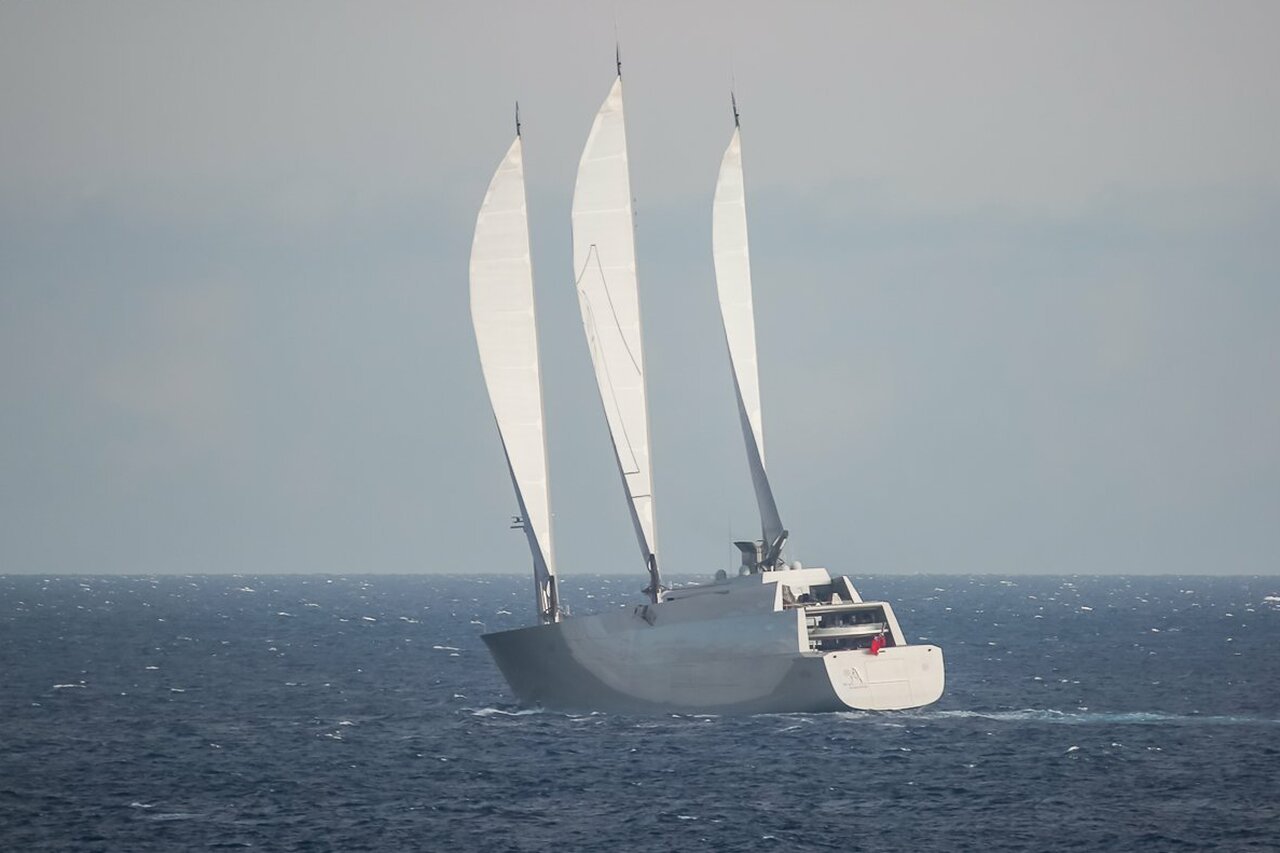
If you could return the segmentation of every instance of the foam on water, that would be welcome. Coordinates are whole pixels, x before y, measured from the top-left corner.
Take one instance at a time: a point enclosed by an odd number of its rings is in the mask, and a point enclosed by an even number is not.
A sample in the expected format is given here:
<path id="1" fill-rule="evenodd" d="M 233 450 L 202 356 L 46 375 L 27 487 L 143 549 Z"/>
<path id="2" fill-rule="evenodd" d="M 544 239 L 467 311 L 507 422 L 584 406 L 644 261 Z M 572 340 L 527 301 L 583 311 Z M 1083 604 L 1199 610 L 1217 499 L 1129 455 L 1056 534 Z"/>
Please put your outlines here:
<path id="1" fill-rule="evenodd" d="M 1005 722 L 1034 722 L 1077 725 L 1100 724 L 1164 724 L 1187 725 L 1280 725 L 1280 719 L 1267 717 L 1242 716 L 1199 715 L 1193 714 L 1179 715 L 1156 712 L 1129 711 L 1119 712 L 1067 711 L 1052 709 L 1021 709 L 1005 711 L 930 710 L 907 712 L 907 716 L 916 719 L 950 720 L 977 719 Z"/>
<path id="2" fill-rule="evenodd" d="M 467 708 L 461 709 L 476 717 L 491 717 L 495 716 L 506 717 L 520 717 L 553 713 L 540 708 L 521 708 L 511 709 L 492 707 L 485 707 L 477 709 Z"/>

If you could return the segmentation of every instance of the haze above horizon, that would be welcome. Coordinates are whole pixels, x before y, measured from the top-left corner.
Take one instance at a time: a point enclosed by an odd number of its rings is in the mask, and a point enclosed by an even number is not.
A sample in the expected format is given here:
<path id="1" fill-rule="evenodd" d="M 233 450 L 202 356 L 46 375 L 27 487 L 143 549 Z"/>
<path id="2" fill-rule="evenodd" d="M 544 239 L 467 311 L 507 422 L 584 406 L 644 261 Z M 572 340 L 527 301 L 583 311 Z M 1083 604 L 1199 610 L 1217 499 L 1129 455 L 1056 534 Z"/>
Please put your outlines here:
<path id="1" fill-rule="evenodd" d="M 712 278 L 709 207 L 720 157 L 732 131 L 730 79 L 741 111 L 769 475 L 792 536 L 786 556 L 846 574 L 1280 574 L 1280 71 L 1274 3 L 1063 4 L 618 4 L 648 366 L 657 516 L 665 571 L 678 578 L 737 565 L 732 539 L 759 535 Z M 529 560 L 482 381 L 467 307 L 467 264 L 475 215 L 521 104 L 560 574 L 642 574 L 576 308 L 568 239 L 573 173 L 593 115 L 613 79 L 614 15 L 595 4 L 272 4 L 264 8 L 120 3 L 92 6 L 7 3 L 0 12 L 0 399 L 0 574 L 524 573 Z"/>

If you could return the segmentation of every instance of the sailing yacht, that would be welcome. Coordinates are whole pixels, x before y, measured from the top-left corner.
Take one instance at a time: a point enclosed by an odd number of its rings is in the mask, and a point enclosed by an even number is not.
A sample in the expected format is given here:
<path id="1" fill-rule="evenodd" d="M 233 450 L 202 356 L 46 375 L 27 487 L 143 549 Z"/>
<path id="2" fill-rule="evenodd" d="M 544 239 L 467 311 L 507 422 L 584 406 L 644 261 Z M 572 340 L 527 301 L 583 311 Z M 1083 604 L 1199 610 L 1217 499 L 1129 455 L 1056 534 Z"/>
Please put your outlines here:
<path id="1" fill-rule="evenodd" d="M 734 102 L 734 131 L 722 160 L 713 203 L 713 251 L 718 295 L 751 476 L 761 517 L 761 540 L 735 543 L 743 559 L 734 577 L 722 569 L 708 583 L 669 589 L 662 583 L 655 516 L 644 361 L 620 62 L 617 76 L 592 125 L 579 164 L 572 205 L 573 255 L 580 309 L 602 403 L 648 583 L 647 600 L 611 613 L 568 616 L 560 605 L 553 548 L 545 436 L 520 129 L 494 175 L 477 219 L 470 264 L 471 308 L 482 368 L 532 556 L 538 625 L 482 635 L 501 672 L 520 702 L 558 709 L 632 713 L 759 713 L 905 709 L 934 703 L 944 688 L 944 663 L 940 647 L 909 644 L 888 601 L 864 601 L 848 578 L 786 561 L 782 553 L 789 534 L 782 524 L 765 465 L 738 110 Z"/>

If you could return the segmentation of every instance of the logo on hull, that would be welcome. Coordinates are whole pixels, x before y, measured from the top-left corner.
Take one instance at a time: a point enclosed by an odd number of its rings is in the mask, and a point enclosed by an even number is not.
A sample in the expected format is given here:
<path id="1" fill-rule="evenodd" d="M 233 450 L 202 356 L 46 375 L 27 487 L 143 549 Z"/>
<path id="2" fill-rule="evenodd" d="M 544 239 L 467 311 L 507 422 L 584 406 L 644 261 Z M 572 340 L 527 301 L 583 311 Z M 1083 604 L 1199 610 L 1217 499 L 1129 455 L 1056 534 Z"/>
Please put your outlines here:
<path id="1" fill-rule="evenodd" d="M 843 686 L 852 689 L 865 688 L 867 685 L 861 674 L 857 668 L 851 666 L 843 669 Z"/>

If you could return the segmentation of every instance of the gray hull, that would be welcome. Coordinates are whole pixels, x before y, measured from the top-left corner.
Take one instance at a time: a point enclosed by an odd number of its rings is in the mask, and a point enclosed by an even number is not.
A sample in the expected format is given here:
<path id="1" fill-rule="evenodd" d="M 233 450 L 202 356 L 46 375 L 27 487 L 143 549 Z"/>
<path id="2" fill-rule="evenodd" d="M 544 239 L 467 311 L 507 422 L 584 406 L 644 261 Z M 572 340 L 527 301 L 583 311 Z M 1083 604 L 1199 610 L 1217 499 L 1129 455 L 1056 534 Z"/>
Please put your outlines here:
<path id="1" fill-rule="evenodd" d="M 640 696 L 611 685 L 577 660 L 559 625 L 544 625 L 484 635 L 483 639 L 513 692 L 522 704 L 574 711 L 599 711 L 634 714 L 693 713 L 742 714 L 849 710 L 834 690 L 821 656 L 794 656 L 778 674 L 762 679 L 751 673 L 751 661 L 723 661 L 720 665 L 732 668 L 755 684 L 750 696 L 740 696 L 741 691 L 721 691 L 711 684 L 700 702 L 679 701 L 673 694 L 665 700 L 649 691 Z M 776 664 L 769 670 L 777 672 Z"/>
<path id="2" fill-rule="evenodd" d="M 865 648 L 822 649 L 830 633 L 866 633 L 859 625 L 832 629 L 810 609 L 784 603 L 779 584 L 753 579 L 673 592 L 665 602 L 482 636 L 513 692 L 522 703 L 566 710 L 638 714 L 687 713 L 737 714 L 902 709 L 926 705 L 938 699 L 945 683 L 942 650 L 932 645 L 905 645 L 889 606 L 882 602 L 848 603 L 836 608 L 842 613 L 867 612 L 887 615 L 895 642 L 875 655 Z M 798 583 L 797 573 L 775 575 Z"/>

